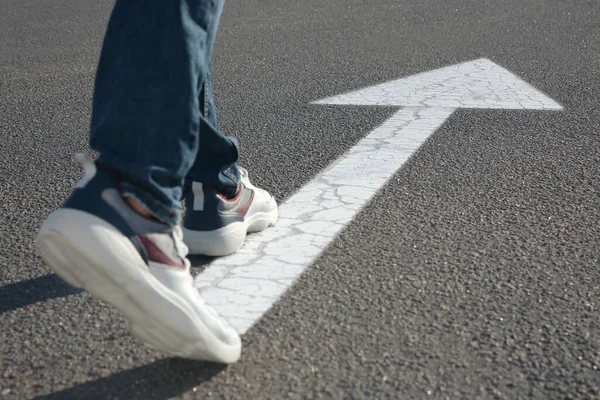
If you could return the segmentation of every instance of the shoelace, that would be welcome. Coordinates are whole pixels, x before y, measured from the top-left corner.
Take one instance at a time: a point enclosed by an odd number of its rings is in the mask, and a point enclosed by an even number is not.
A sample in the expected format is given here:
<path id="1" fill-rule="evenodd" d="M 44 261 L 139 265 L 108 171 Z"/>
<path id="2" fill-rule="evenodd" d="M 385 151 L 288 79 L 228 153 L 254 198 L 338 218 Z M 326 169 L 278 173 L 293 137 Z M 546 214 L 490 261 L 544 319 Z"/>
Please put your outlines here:
<path id="1" fill-rule="evenodd" d="M 173 228 L 173 232 L 174 242 L 178 255 L 183 259 L 186 266 L 189 270 L 191 264 L 187 257 L 189 250 L 187 246 L 183 241 L 183 232 L 182 227 L 178 225 Z"/>

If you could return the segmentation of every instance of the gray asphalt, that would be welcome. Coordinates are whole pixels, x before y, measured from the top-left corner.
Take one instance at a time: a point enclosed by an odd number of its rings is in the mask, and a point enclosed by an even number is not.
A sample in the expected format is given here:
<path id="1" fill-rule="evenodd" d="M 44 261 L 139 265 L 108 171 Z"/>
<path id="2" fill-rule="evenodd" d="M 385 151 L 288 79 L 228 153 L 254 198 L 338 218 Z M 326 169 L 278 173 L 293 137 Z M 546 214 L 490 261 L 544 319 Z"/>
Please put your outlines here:
<path id="1" fill-rule="evenodd" d="M 600 13 L 600 2 L 588 0 L 447 0 L 329 0 L 228 0 L 215 50 L 214 72 L 216 101 L 222 130 L 239 138 L 243 149 L 242 161 L 256 182 L 284 200 L 396 110 L 385 108 L 309 105 L 313 100 L 484 56 L 513 72 L 565 106 L 562 112 L 479 110 L 458 110 L 394 177 L 282 299 L 245 335 L 242 361 L 229 367 L 169 358 L 145 348 L 129 336 L 119 315 L 107 306 L 59 281 L 34 253 L 33 238 L 43 218 L 65 198 L 82 174 L 72 155 L 86 148 L 95 65 L 112 2 L 69 0 L 0 0 L 0 399 L 50 398 L 149 399 L 178 398 L 375 398 L 501 398 L 600 398 Z M 197 273 L 204 260 L 194 259 Z"/>

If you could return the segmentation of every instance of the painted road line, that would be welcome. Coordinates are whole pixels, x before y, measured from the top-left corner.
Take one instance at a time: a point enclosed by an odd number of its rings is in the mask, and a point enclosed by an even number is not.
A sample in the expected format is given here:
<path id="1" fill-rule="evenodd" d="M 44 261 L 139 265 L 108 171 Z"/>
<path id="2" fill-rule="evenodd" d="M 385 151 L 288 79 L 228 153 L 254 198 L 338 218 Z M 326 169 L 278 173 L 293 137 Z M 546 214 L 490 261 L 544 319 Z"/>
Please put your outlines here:
<path id="1" fill-rule="evenodd" d="M 561 106 L 508 71 L 485 58 L 420 74 L 319 101 L 313 104 L 366 105 L 398 106 L 402 108 L 280 206 L 280 219 L 275 227 L 249 237 L 243 248 L 236 254 L 217 260 L 195 278 L 196 285 L 207 302 L 241 333 L 246 332 L 278 299 L 386 182 L 422 144 L 458 108 L 524 109 L 561 110 Z"/>

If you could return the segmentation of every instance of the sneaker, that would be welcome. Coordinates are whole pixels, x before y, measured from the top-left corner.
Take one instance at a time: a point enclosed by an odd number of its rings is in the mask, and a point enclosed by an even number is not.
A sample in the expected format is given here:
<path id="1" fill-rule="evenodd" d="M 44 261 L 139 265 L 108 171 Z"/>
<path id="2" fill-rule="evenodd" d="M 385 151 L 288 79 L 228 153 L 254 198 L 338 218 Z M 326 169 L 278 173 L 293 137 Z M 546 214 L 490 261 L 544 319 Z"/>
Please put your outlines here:
<path id="1" fill-rule="evenodd" d="M 152 348 L 173 356 L 232 364 L 240 358 L 241 344 L 239 335 L 205 303 L 194 286 L 187 254 L 187 249 L 182 240 L 183 235 L 180 227 L 173 227 L 144 217 L 133 211 L 124 200 L 117 189 L 118 183 L 109 171 L 98 167 L 84 156 L 77 156 L 87 172 L 62 207 L 50 214 L 43 224 L 35 242 L 39 253 L 52 270 L 71 285 L 82 288 L 118 309 L 124 316 L 131 333 Z"/>
<path id="2" fill-rule="evenodd" d="M 211 256 L 224 256 L 239 250 L 245 241 L 247 233 L 257 232 L 275 224 L 278 218 L 278 210 L 276 201 L 269 193 L 252 185 L 248 177 L 248 172 L 240 167 L 241 180 L 236 196 L 229 199 L 219 193 L 213 188 L 204 187 L 202 183 L 192 182 L 191 189 L 186 196 L 186 205 L 187 209 L 183 221 L 184 240 L 189 249 L 191 254 L 199 254 Z"/>

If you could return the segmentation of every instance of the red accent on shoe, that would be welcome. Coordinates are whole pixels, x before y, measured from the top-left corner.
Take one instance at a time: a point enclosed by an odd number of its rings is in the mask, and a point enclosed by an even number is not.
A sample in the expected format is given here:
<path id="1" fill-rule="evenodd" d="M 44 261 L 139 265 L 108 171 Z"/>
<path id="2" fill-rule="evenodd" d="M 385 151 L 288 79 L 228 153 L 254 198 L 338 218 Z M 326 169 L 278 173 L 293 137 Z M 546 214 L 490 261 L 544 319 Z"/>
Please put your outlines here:
<path id="1" fill-rule="evenodd" d="M 156 244 L 146 237 L 142 235 L 138 235 L 142 243 L 145 248 L 148 255 L 148 258 L 150 261 L 162 264 L 179 269 L 186 270 L 186 265 L 177 263 L 167 256 Z"/>
<path id="2" fill-rule="evenodd" d="M 246 204 L 239 208 L 237 212 L 242 215 L 245 216 L 247 213 L 251 205 L 255 194 L 253 190 L 250 197 L 250 198 Z"/>

